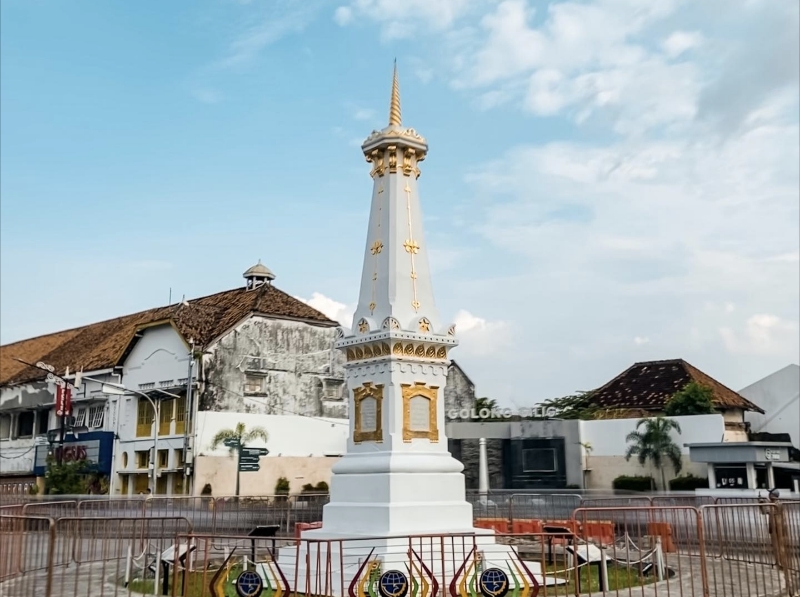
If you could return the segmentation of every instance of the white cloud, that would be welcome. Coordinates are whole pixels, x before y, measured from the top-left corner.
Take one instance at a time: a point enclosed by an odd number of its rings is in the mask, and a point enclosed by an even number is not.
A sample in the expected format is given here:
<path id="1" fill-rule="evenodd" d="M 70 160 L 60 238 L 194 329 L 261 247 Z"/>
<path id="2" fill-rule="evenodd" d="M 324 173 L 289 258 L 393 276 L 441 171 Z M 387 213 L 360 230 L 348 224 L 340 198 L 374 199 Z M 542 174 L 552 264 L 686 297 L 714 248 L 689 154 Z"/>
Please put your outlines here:
<path id="1" fill-rule="evenodd" d="M 334 21 L 341 26 L 345 26 L 351 22 L 353 18 L 353 12 L 351 8 L 346 6 L 340 6 L 335 10 L 334 17 Z"/>
<path id="2" fill-rule="evenodd" d="M 721 327 L 719 332 L 727 349 L 732 353 L 755 354 L 768 354 L 772 353 L 785 354 L 797 346 L 798 340 L 798 326 L 796 321 L 787 321 L 775 315 L 769 314 L 755 314 L 747 320 L 742 331 L 737 332 L 729 327 Z"/>
<path id="3" fill-rule="evenodd" d="M 353 116 L 354 119 L 359 121 L 372 120 L 377 116 L 375 110 L 366 108 L 357 108 L 354 113 Z"/>
<path id="4" fill-rule="evenodd" d="M 334 18 L 341 25 L 349 24 L 358 18 L 372 20 L 381 24 L 384 39 L 397 39 L 411 37 L 420 32 L 445 30 L 451 26 L 470 9 L 471 0 L 405 0 L 401 2 L 394 0 L 353 0 L 350 5 L 337 8 Z"/>
<path id="5" fill-rule="evenodd" d="M 196 88 L 191 91 L 192 96 L 200 102 L 208 104 L 216 104 L 223 100 L 223 95 L 219 91 L 209 88 Z"/>
<path id="6" fill-rule="evenodd" d="M 301 297 L 294 297 L 299 300 L 318 310 L 332 320 L 339 322 L 339 324 L 349 329 L 352 324 L 352 320 L 356 305 L 347 305 L 330 298 L 318 292 L 313 292 L 311 299 L 305 299 Z"/>
<path id="7" fill-rule="evenodd" d="M 477 356 L 489 355 L 508 346 L 512 339 L 510 326 L 504 321 L 490 321 L 476 316 L 465 310 L 459 310 L 453 320 L 456 326 L 456 335 L 460 341 L 459 352 Z"/>
<path id="8" fill-rule="evenodd" d="M 635 336 L 637 337 L 634 337 L 633 341 L 635 345 L 640 346 L 649 343 L 650 341 L 649 337 Z"/>
<path id="9" fill-rule="evenodd" d="M 319 7 L 312 3 L 304 3 L 291 0 L 275 0 L 257 5 L 259 9 L 248 12 L 248 18 L 230 42 L 225 56 L 210 65 L 212 69 L 225 70 L 242 68 L 252 62 L 265 48 L 288 35 L 301 32 L 311 21 Z"/>
<path id="10" fill-rule="evenodd" d="M 676 31 L 664 40 L 662 47 L 667 55 L 671 58 L 675 58 L 687 51 L 693 48 L 700 46 L 703 42 L 703 37 L 701 33 L 696 31 L 692 32 L 680 31 Z"/>

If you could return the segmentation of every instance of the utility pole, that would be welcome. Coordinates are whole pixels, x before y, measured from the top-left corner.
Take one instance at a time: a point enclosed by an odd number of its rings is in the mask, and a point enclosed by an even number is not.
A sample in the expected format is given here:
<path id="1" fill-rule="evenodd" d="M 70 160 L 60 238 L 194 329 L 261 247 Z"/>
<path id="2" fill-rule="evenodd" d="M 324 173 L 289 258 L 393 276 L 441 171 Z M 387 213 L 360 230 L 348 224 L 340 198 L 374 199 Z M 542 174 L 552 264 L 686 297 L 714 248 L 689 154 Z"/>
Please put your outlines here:
<path id="1" fill-rule="evenodd" d="M 190 427 L 193 435 L 195 422 L 193 402 L 193 376 L 195 344 L 193 339 L 190 339 L 190 347 L 188 369 L 187 381 L 185 422 L 184 427 L 184 456 L 183 460 L 184 468 L 184 478 L 188 495 L 193 495 L 193 451 L 190 440 Z"/>

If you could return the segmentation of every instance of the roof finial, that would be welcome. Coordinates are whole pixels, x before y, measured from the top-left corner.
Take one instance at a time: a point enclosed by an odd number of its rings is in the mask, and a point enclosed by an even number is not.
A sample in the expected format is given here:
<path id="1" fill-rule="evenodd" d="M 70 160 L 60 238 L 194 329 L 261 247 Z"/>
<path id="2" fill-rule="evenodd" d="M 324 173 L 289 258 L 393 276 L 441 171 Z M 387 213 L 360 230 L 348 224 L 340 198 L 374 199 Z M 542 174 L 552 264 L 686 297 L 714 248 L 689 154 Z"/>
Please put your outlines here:
<path id="1" fill-rule="evenodd" d="M 401 126 L 401 112 L 399 88 L 396 62 L 396 58 L 394 62 L 394 67 L 392 89 L 389 119 L 389 125 L 394 125 Z"/>

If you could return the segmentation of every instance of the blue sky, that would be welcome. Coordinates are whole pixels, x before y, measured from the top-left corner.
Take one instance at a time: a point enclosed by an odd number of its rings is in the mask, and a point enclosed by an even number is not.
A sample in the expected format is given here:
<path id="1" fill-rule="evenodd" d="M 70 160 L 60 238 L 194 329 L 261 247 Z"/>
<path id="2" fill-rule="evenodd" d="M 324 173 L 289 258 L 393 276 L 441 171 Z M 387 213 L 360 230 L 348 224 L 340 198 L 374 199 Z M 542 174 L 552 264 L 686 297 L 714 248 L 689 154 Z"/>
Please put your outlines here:
<path id="1" fill-rule="evenodd" d="M 419 130 L 431 143 L 420 183 L 438 305 L 444 319 L 457 321 L 462 344 L 454 354 L 483 393 L 518 406 L 602 384 L 635 361 L 683 357 L 736 390 L 800 358 L 798 107 L 798 7 L 797 2 L 601 0 L 569 2 L 438 0 L 324 2 L 207 0 L 189 3 L 111 2 L 86 4 L 7 0 L 0 9 L 0 145 L 0 241 L 2 342 L 7 342 L 166 303 L 169 297 L 198 296 L 241 285 L 241 273 L 259 258 L 277 274 L 276 285 L 348 323 L 357 297 L 371 185 L 359 145 L 371 130 L 386 124 L 393 58 L 399 61 L 404 123 Z"/>

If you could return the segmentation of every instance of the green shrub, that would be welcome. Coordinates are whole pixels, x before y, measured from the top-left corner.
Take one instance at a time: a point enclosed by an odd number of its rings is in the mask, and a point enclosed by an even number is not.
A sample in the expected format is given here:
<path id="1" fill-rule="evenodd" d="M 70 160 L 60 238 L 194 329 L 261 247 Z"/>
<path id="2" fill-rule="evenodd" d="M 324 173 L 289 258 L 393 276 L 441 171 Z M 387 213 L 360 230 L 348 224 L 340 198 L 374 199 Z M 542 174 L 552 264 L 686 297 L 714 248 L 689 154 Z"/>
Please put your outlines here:
<path id="1" fill-rule="evenodd" d="M 613 480 L 612 485 L 615 490 L 633 491 L 642 492 L 651 491 L 654 486 L 654 479 L 650 476 L 631 476 L 621 475 Z"/>
<path id="2" fill-rule="evenodd" d="M 692 491 L 698 489 L 708 488 L 708 478 L 704 477 L 698 477 L 688 473 L 687 475 L 674 478 L 669 483 L 670 489 L 676 491 Z"/>
<path id="3" fill-rule="evenodd" d="M 276 495 L 288 495 L 290 492 L 290 483 L 288 479 L 284 477 L 281 477 L 276 481 L 275 492 Z"/>
<path id="4" fill-rule="evenodd" d="M 201 491 L 201 495 L 204 496 L 208 496 L 212 495 L 212 487 L 210 483 L 206 483 L 202 489 Z"/>
<path id="5" fill-rule="evenodd" d="M 329 487 L 327 483 L 323 481 L 319 481 L 315 487 L 315 491 L 318 493 L 328 493 L 329 491 Z"/>

